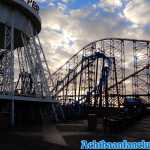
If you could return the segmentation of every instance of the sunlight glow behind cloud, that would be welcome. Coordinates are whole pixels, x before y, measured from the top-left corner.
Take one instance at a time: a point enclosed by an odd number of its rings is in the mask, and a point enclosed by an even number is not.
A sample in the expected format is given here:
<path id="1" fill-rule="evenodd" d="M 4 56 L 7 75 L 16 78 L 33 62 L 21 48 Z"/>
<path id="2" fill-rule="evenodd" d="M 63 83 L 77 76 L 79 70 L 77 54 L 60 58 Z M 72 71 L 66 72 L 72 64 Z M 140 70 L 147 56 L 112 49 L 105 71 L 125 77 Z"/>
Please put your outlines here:
<path id="1" fill-rule="evenodd" d="M 123 37 L 128 38 L 149 39 L 149 31 L 148 33 L 149 28 L 144 28 L 149 25 L 150 21 L 150 15 L 149 17 L 150 10 L 149 6 L 150 2 L 149 0 L 138 0 L 134 1 L 126 0 L 92 0 L 94 1 L 87 0 L 84 5 L 82 0 L 82 7 L 74 8 L 70 7 L 70 5 L 74 5 L 74 0 L 38 0 L 42 6 L 40 14 L 42 19 L 42 30 L 40 36 L 50 67 L 53 71 L 61 65 L 81 48 L 90 42 L 99 39 L 107 37 Z M 51 5 L 45 5 L 49 3 Z"/>

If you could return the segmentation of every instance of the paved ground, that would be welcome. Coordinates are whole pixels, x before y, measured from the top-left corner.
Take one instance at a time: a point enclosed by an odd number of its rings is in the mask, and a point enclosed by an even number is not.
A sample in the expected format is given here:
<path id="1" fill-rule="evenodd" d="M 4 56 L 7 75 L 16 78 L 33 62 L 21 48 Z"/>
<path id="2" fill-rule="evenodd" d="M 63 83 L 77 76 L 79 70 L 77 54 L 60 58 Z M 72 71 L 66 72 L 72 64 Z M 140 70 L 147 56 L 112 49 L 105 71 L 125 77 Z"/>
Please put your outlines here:
<path id="1" fill-rule="evenodd" d="M 60 123 L 56 125 L 52 125 L 48 126 L 32 128 L 24 130 L 26 129 L 17 129 L 8 131 L 2 130 L 0 132 L 0 150 L 35 150 L 76 150 L 80 149 L 80 140 L 86 139 L 91 140 L 95 139 L 96 140 L 101 140 L 103 139 L 113 141 L 120 141 L 124 139 L 130 140 L 131 141 L 135 141 L 143 139 L 148 140 L 150 140 L 150 116 L 142 119 L 143 120 L 138 121 L 136 125 L 132 126 L 129 127 L 126 131 L 119 133 L 111 133 L 107 134 L 103 132 L 101 123 L 100 121 L 98 127 L 97 131 L 93 132 L 89 132 L 87 129 L 87 123 L 84 119 L 84 121 L 75 121 L 63 123 Z"/>

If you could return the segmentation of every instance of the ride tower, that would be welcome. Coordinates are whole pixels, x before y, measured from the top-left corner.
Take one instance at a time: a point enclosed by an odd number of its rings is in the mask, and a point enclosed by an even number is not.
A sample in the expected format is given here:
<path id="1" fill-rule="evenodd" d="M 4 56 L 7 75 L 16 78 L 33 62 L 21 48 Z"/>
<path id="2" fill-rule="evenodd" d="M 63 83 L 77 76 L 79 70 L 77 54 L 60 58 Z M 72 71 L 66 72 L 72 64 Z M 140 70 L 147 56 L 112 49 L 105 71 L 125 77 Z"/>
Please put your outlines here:
<path id="1" fill-rule="evenodd" d="M 48 109 L 53 110 L 53 115 L 56 121 L 58 119 L 56 113 L 55 106 L 57 103 L 56 99 L 52 95 L 50 89 L 53 85 L 49 68 L 38 36 L 41 30 L 41 20 L 39 14 L 39 7 L 37 3 L 31 0 L 27 1 L 21 0 L 10 0 L 8 1 L 4 0 L 0 0 L 0 14 L 1 12 L 0 19 L 0 113 L 8 112 L 11 124 L 14 125 L 17 112 L 19 111 L 20 103 L 23 102 L 33 103 L 36 105 L 38 104 L 40 111 L 41 115 L 41 108 L 43 104 L 41 103 L 46 103 L 43 105 L 50 105 Z M 30 112 L 34 111 L 31 106 L 33 104 L 30 104 Z M 25 112 L 27 110 L 24 108 Z M 25 108 L 25 104 L 23 104 Z"/>

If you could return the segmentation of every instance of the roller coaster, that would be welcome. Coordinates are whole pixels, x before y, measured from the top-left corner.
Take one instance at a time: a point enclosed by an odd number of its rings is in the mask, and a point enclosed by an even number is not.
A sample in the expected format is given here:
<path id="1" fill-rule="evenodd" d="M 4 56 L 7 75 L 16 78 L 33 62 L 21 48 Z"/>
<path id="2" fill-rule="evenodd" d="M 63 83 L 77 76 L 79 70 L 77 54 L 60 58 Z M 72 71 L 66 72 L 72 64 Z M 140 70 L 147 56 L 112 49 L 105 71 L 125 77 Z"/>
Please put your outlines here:
<path id="1" fill-rule="evenodd" d="M 89 106 L 98 108 L 105 107 L 115 107 L 119 108 L 123 106 L 124 101 L 126 97 L 138 98 L 140 97 L 145 104 L 148 104 L 150 99 L 150 41 L 142 40 L 131 39 L 111 38 L 106 38 L 91 43 L 86 46 L 73 56 L 62 66 L 58 70 L 52 74 L 52 78 L 54 82 L 54 85 L 51 91 L 63 105 L 73 104 L 77 102 L 80 104 L 85 104 Z"/>

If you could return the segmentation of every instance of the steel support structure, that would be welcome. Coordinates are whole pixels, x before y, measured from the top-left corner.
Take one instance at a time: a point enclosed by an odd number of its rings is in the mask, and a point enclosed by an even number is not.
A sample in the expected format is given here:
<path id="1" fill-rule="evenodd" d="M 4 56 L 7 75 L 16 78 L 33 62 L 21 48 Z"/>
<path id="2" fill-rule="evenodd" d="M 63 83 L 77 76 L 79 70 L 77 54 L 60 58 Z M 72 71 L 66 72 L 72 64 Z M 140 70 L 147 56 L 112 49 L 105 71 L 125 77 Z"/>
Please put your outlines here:
<path id="1" fill-rule="evenodd" d="M 51 112 L 52 116 L 56 120 L 63 118 L 63 112 L 59 103 L 53 93 L 51 92 L 54 86 L 48 64 L 46 60 L 44 52 L 38 36 L 41 30 L 41 19 L 38 13 L 24 1 L 14 0 L 5 1 L 1 0 L 0 3 L 0 10 L 1 14 L 0 23 L 0 113 L 9 112 L 7 117 L 11 118 L 11 125 L 14 126 L 15 122 L 15 118 L 17 115 L 18 111 L 22 111 L 21 108 L 26 109 L 24 105 L 20 107 L 20 105 L 26 104 L 29 109 L 28 113 L 34 114 L 36 111 L 36 109 L 41 109 L 41 113 L 45 114 L 44 108 L 48 109 L 47 114 Z M 34 108 L 34 104 L 40 108 Z M 33 109 L 29 108 L 32 104 L 32 108 Z M 58 117 L 58 111 L 59 113 L 59 118 Z M 60 115 L 61 111 L 61 116 Z"/>
<path id="2" fill-rule="evenodd" d="M 43 102 L 47 101 L 48 102 L 52 105 L 50 108 L 53 114 L 54 118 L 57 122 L 58 119 L 57 114 L 57 109 L 61 109 L 59 104 L 56 99 L 51 92 L 50 92 L 53 85 L 53 82 L 51 78 L 51 74 L 49 70 L 47 62 L 42 48 L 38 35 L 29 37 L 22 33 L 21 34 L 22 39 L 23 47 L 19 47 L 15 48 L 14 45 L 14 35 L 15 37 L 14 33 L 13 20 L 12 22 L 12 26 L 5 26 L 4 35 L 4 47 L 5 48 L 1 49 L 0 56 L 0 94 L 3 96 L 10 96 L 9 100 L 11 101 L 11 105 L 9 105 L 9 107 L 7 111 L 10 113 L 11 119 L 11 125 L 14 126 L 15 122 L 15 96 L 26 96 L 36 98 L 43 99 Z M 18 68 L 14 65 L 18 63 Z M 14 73 L 17 74 L 14 78 Z M 62 113 L 61 111 L 62 115 L 63 117 L 63 111 Z"/>
<path id="3" fill-rule="evenodd" d="M 52 74 L 52 78 L 54 82 L 54 87 L 52 90 L 59 98 L 60 101 L 65 104 L 77 102 L 82 103 L 82 102 L 86 104 L 86 98 L 88 97 L 90 105 L 94 106 L 98 106 L 99 102 L 98 103 L 98 98 L 100 97 L 99 93 L 93 92 L 94 88 L 98 85 L 100 77 L 101 77 L 103 63 L 102 59 L 97 59 L 93 61 L 89 60 L 83 61 L 84 58 L 90 58 L 94 53 L 98 52 L 103 53 L 110 58 L 115 58 L 112 67 L 111 74 L 109 74 L 108 83 L 108 92 L 107 90 L 108 95 L 104 94 L 106 92 L 102 91 L 102 102 L 104 106 L 105 98 L 108 98 L 108 103 L 109 107 L 118 107 L 122 105 L 124 100 L 124 95 L 129 95 L 135 97 L 142 97 L 145 101 L 150 102 L 149 96 L 150 88 L 150 68 L 148 67 L 150 63 L 150 41 L 142 40 L 131 39 L 111 38 L 107 38 L 90 43 L 73 56 L 62 66 L 58 70 Z M 85 99 L 81 100 L 81 98 L 84 94 Z"/>

